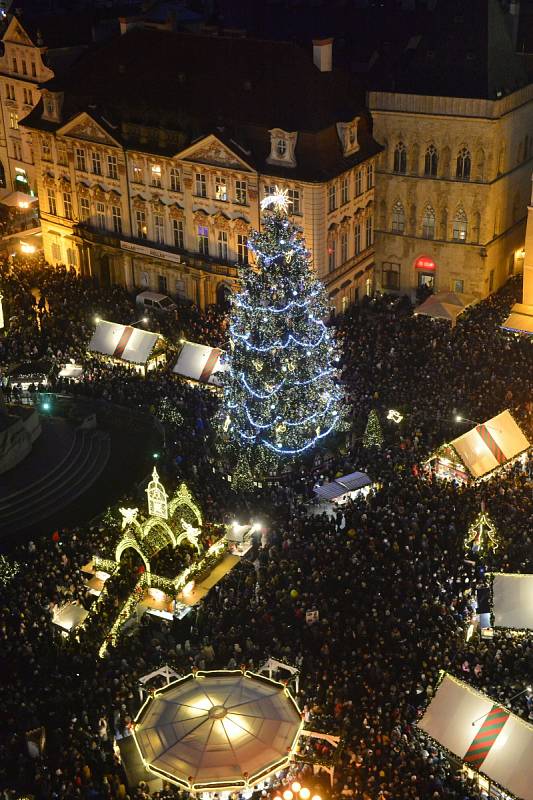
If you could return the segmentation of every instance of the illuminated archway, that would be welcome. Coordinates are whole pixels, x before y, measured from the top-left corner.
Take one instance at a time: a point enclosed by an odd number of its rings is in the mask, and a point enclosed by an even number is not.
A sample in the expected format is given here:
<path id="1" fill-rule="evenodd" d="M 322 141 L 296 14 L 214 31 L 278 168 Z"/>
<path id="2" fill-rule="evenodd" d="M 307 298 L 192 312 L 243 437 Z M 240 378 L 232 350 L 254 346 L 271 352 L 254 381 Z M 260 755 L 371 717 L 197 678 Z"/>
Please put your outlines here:
<path id="1" fill-rule="evenodd" d="M 177 509 L 184 507 L 189 509 L 196 519 L 198 526 L 202 527 L 202 516 L 198 507 L 193 501 L 192 497 L 186 485 L 182 483 L 177 492 L 169 504 L 169 516 L 171 517 L 175 515 Z"/>
<path id="2" fill-rule="evenodd" d="M 168 543 L 175 547 L 177 543 L 174 533 L 168 524 L 163 519 L 156 517 L 151 517 L 142 527 L 142 534 L 143 540 L 148 538 L 151 531 L 155 528 L 159 528 L 165 533 L 169 540 Z"/>
<path id="3" fill-rule="evenodd" d="M 133 549 L 141 558 L 145 566 L 146 572 L 150 573 L 150 565 L 147 558 L 139 546 L 138 542 L 133 537 L 126 536 L 118 543 L 115 554 L 115 560 L 119 563 L 123 553 L 128 549 Z"/>

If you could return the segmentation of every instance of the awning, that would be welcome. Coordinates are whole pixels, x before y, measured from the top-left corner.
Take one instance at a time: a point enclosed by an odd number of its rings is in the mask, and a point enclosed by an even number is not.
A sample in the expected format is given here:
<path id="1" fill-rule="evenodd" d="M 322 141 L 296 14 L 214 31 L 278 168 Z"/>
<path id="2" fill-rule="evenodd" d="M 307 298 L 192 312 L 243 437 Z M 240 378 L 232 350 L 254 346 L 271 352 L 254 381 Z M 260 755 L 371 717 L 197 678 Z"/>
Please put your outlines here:
<path id="1" fill-rule="evenodd" d="M 154 349 L 160 338 L 158 334 L 129 326 L 102 320 L 96 324 L 95 330 L 88 347 L 89 352 L 105 355 L 131 363 L 140 364 L 146 364 L 151 357 Z"/>
<path id="2" fill-rule="evenodd" d="M 59 608 L 53 613 L 52 622 L 67 631 L 74 630 L 82 624 L 88 615 L 88 611 L 77 603 L 71 602 L 73 603 L 68 603 Z"/>
<path id="3" fill-rule="evenodd" d="M 502 325 L 502 328 L 515 332 L 529 334 L 529 335 L 533 334 L 533 306 L 518 303 L 513 306 L 510 314 Z"/>
<path id="4" fill-rule="evenodd" d="M 220 349 L 186 341 L 183 345 L 173 369 L 173 373 L 194 380 L 204 383 L 219 386 L 221 385 L 220 374 L 228 369 L 227 365 L 221 362 L 221 357 L 224 352 Z"/>
<path id="5" fill-rule="evenodd" d="M 38 201 L 37 197 L 18 191 L 14 191 L 9 194 L 0 200 L 0 203 L 9 207 L 17 208 L 23 210 L 27 209 L 32 205 Z"/>
<path id="6" fill-rule="evenodd" d="M 348 493 L 373 484 L 368 475 L 362 472 L 355 472 L 336 479 L 334 481 L 328 482 L 320 486 L 316 486 L 313 491 L 320 498 L 326 500 L 332 500 L 337 499 Z"/>
<path id="7" fill-rule="evenodd" d="M 425 713 L 417 726 L 472 768 L 484 774 L 517 797 L 526 800 L 533 800 L 533 726 L 508 711 L 486 695 L 476 691 L 461 681 L 446 674 Z"/>
<path id="8" fill-rule="evenodd" d="M 58 374 L 58 377 L 63 378 L 67 378 L 71 380 L 78 381 L 82 377 L 83 373 L 83 368 L 81 365 L 70 363 L 66 363 L 68 364 L 63 365 Z"/>
<path id="9" fill-rule="evenodd" d="M 467 470 L 475 478 L 480 478 L 528 449 L 530 444 L 510 413 L 506 410 L 484 423 L 479 425 L 452 441 L 450 445 L 457 454 Z"/>
<path id="10" fill-rule="evenodd" d="M 419 307 L 415 309 L 414 313 L 450 321 L 454 324 L 458 316 L 465 311 L 466 308 L 478 302 L 478 298 L 476 295 L 457 292 L 444 292 L 431 295 Z"/>
<path id="11" fill-rule="evenodd" d="M 523 630 L 533 630 L 533 574 L 510 574 L 494 573 L 493 578 L 493 605 L 492 610 L 494 617 L 494 627 L 502 627 Z"/>

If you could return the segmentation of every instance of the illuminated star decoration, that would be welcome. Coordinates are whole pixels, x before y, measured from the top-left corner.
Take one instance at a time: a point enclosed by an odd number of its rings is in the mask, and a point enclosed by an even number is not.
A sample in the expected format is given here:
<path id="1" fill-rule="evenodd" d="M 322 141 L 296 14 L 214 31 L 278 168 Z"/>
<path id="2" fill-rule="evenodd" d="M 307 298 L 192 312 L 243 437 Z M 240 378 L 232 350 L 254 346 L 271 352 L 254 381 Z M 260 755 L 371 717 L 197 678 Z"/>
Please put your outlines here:
<path id="1" fill-rule="evenodd" d="M 389 409 L 387 416 L 387 419 L 392 421 L 398 424 L 403 420 L 403 415 L 399 412 L 393 409 Z"/>
<path id="2" fill-rule="evenodd" d="M 126 528 L 126 527 L 135 522 L 138 512 L 138 508 L 120 508 L 119 510 L 122 516 L 122 529 Z"/>
<path id="3" fill-rule="evenodd" d="M 277 186 L 275 186 L 274 193 L 267 195 L 261 202 L 261 210 L 264 211 L 273 206 L 276 211 L 287 214 L 289 205 L 288 190 L 286 189 L 281 189 Z"/>

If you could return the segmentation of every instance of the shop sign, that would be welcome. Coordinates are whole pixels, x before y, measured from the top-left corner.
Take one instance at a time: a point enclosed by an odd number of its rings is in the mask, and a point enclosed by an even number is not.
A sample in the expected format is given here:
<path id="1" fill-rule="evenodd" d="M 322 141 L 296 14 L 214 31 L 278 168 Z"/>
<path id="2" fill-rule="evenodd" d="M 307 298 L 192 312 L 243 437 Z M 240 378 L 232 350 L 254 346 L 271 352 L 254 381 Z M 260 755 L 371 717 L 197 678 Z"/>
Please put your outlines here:
<path id="1" fill-rule="evenodd" d="M 173 253 L 124 241 L 120 241 L 120 245 L 121 249 L 137 254 L 171 261 L 178 263 L 182 263 L 181 255 Z"/>
<path id="2" fill-rule="evenodd" d="M 434 261 L 430 257 L 424 256 L 420 256 L 415 262 L 415 269 L 427 271 L 436 271 L 436 265 Z"/>

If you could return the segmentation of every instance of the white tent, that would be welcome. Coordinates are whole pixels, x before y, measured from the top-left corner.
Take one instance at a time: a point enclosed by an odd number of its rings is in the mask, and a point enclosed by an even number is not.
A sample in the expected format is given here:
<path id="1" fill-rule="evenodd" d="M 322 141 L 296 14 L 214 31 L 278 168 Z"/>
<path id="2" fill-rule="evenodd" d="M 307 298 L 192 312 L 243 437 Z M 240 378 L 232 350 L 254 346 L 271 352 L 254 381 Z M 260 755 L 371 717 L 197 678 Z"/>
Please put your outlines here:
<path id="1" fill-rule="evenodd" d="M 444 454 L 450 461 L 450 456 L 454 456 L 475 479 L 483 477 L 528 449 L 530 444 L 507 409 L 498 415 L 468 431 L 437 451 L 436 458 Z"/>
<path id="2" fill-rule="evenodd" d="M 354 472 L 347 475 L 337 478 L 332 481 L 314 487 L 313 491 L 320 499 L 333 501 L 334 500 L 340 500 L 344 495 L 352 493 L 372 485 L 372 481 L 366 473 L 360 472 Z"/>
<path id="3" fill-rule="evenodd" d="M 100 320 L 97 324 L 88 348 L 89 352 L 97 353 L 138 365 L 146 366 L 152 356 L 160 338 L 158 334 L 133 327 L 111 322 Z"/>
<path id="4" fill-rule="evenodd" d="M 533 306 L 524 304 L 518 303 L 512 307 L 511 312 L 505 321 L 502 326 L 505 329 L 518 333 L 533 334 Z"/>
<path id="5" fill-rule="evenodd" d="M 416 308 L 414 313 L 424 315 L 449 321 L 454 325 L 458 316 L 462 313 L 470 306 L 476 303 L 479 299 L 476 295 L 457 292 L 443 292 L 430 295 L 421 305 Z"/>
<path id="6" fill-rule="evenodd" d="M 494 573 L 493 578 L 493 603 L 494 627 L 501 627 L 533 630 L 533 574 L 510 574 Z"/>
<path id="7" fill-rule="evenodd" d="M 523 800 L 533 800 L 533 726 L 503 708 L 487 696 L 476 691 L 466 684 L 446 674 L 418 726 L 436 741 L 471 767 Z"/>
<path id="8" fill-rule="evenodd" d="M 183 345 L 173 369 L 173 373 L 200 382 L 220 386 L 220 373 L 226 370 L 227 366 L 221 362 L 220 358 L 224 354 L 221 349 L 186 341 Z"/>
<path id="9" fill-rule="evenodd" d="M 76 602 L 70 602 L 57 609 L 53 612 L 52 622 L 67 631 L 74 630 L 82 624 L 88 615 L 88 611 Z"/>

